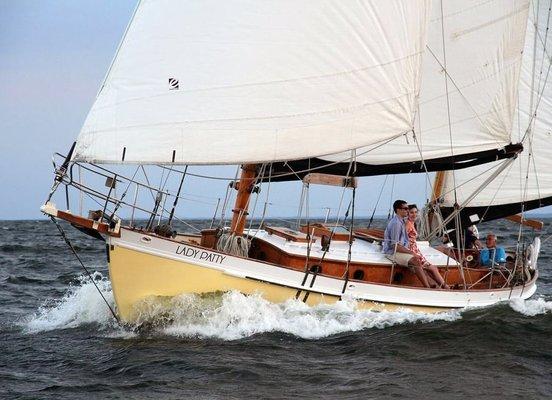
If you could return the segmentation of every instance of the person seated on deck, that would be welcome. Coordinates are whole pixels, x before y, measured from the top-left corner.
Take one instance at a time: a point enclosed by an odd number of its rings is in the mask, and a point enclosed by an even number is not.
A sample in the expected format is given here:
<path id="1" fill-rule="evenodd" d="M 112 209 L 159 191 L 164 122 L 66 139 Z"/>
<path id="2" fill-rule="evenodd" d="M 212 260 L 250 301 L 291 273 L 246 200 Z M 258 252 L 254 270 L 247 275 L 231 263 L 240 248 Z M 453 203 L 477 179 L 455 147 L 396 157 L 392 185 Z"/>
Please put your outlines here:
<path id="1" fill-rule="evenodd" d="M 418 207 L 414 204 L 410 204 L 408 207 L 408 216 L 405 222 L 405 226 L 408 239 L 408 247 L 421 261 L 424 270 L 428 272 L 431 278 L 442 288 L 449 289 L 449 286 L 445 282 L 438 270 L 436 266 L 432 264 L 424 257 L 419 248 L 416 241 L 418 235 L 415 224 L 418 216 Z"/>
<path id="2" fill-rule="evenodd" d="M 454 255 L 453 244 L 450 239 L 449 234 L 445 233 L 442 238 L 442 244 L 436 247 L 436 250 L 450 257 L 454 258 Z"/>
<path id="3" fill-rule="evenodd" d="M 407 203 L 403 200 L 396 200 L 393 204 L 393 209 L 395 213 L 394 217 L 389 221 L 384 233 L 383 250 L 387 258 L 399 265 L 413 268 L 416 275 L 425 287 L 430 287 L 426 274 L 423 268 L 421 259 L 408 248 L 408 238 L 405 227 L 405 219 L 408 213 L 408 208 Z"/>
<path id="4" fill-rule="evenodd" d="M 482 248 L 482 246 L 479 240 L 479 233 L 477 228 L 476 225 L 472 225 L 465 229 L 465 249 L 469 249 L 478 250 Z"/>
<path id="5" fill-rule="evenodd" d="M 480 252 L 480 261 L 481 265 L 491 267 L 497 264 L 504 264 L 506 261 L 506 254 L 504 248 L 496 246 L 497 238 L 495 234 L 491 233 L 486 236 L 486 249 L 482 249 Z"/>

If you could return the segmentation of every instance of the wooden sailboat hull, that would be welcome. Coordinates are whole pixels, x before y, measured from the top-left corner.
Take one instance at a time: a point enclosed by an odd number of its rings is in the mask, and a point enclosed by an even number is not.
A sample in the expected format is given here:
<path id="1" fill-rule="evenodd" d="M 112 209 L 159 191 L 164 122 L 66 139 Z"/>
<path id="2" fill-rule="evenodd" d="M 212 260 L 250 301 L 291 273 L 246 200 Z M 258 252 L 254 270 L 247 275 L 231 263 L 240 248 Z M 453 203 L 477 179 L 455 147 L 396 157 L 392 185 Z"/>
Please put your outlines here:
<path id="1" fill-rule="evenodd" d="M 336 302 L 343 296 L 359 299 L 359 308 L 391 311 L 403 307 L 422 312 L 437 312 L 449 309 L 470 306 L 485 306 L 513 298 L 528 298 L 536 291 L 536 275 L 524 286 L 505 289 L 459 291 L 451 291 L 349 281 L 346 285 L 342 279 L 309 274 L 303 286 L 304 273 L 272 264 L 234 256 L 207 249 L 191 243 L 182 243 L 122 228 L 120 237 L 109 237 L 109 271 L 118 312 L 122 320 L 131 323 L 139 319 L 142 311 L 141 306 L 145 300 L 162 299 L 189 293 L 201 294 L 236 290 L 246 294 L 259 293 L 269 301 L 278 302 L 296 298 L 310 305 Z"/>

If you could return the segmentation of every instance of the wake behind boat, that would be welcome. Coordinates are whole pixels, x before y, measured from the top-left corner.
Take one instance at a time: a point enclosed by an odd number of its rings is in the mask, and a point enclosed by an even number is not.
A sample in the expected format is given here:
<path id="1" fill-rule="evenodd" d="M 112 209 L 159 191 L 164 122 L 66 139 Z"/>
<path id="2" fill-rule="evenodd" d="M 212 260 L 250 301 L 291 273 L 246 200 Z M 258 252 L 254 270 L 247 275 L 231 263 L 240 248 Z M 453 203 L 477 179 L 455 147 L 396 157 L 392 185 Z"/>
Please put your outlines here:
<path id="1" fill-rule="evenodd" d="M 552 93 L 539 69 L 551 66 L 546 53 L 548 23 L 531 2 L 506 1 L 447 3 L 425 1 L 345 4 L 336 0 L 324 4 L 265 2 L 261 4 L 211 7 L 167 1 L 140 2 L 76 143 L 57 166 L 54 184 L 42 211 L 54 219 L 62 219 L 97 239 L 105 240 L 110 274 L 119 317 L 130 322 L 138 319 L 142 302 L 165 299 L 185 293 L 206 293 L 235 290 L 248 294 L 259 293 L 271 302 L 299 299 L 309 304 L 332 303 L 345 297 L 359 300 L 362 308 L 387 309 L 402 307 L 423 311 L 490 305 L 503 300 L 530 297 L 536 290 L 539 239 L 526 236 L 524 226 L 542 227 L 525 219 L 523 212 L 550 204 L 552 197 L 552 170 L 547 159 L 550 105 L 546 100 Z M 355 224 L 356 190 L 363 176 L 417 172 L 434 173 L 433 194 L 422 216 L 424 239 L 417 243 L 424 258 L 438 269 L 448 288 L 426 288 L 411 268 L 402 266 L 382 253 L 383 231 Z M 187 200 L 182 190 L 192 165 L 241 165 L 241 172 L 230 179 L 223 202 L 216 202 L 211 228 L 196 232 L 175 232 L 172 227 L 180 202 Z M 463 237 L 468 226 L 506 216 L 521 222 L 517 246 L 505 250 L 504 259 L 481 263 L 479 251 L 465 248 Z M 280 181 L 298 180 L 303 187 L 295 228 L 265 224 L 271 193 Z M 310 219 L 309 192 L 313 185 L 331 185 L 341 195 L 335 222 Z M 454 249 L 434 246 L 443 235 L 455 232 Z M 67 210 L 60 210 L 52 200 L 59 192 Z M 83 213 L 85 197 L 95 208 Z M 68 211 L 77 198 L 79 212 Z M 264 207 L 256 207 L 265 192 Z M 198 14 L 208 18 L 198 25 Z M 152 173 L 161 183 L 153 185 Z M 109 169 L 102 164 L 120 164 Z"/>

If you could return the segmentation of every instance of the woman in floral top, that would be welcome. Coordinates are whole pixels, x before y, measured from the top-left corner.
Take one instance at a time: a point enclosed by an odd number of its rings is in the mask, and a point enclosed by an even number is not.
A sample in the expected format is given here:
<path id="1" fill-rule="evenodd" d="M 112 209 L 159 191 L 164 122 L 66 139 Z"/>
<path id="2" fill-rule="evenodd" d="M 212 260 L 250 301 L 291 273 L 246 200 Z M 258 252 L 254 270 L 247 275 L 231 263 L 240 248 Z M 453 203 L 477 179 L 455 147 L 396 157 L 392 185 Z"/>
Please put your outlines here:
<path id="1" fill-rule="evenodd" d="M 417 218 L 418 210 L 416 204 L 412 204 L 408 206 L 408 216 L 405 222 L 406 231 L 408 238 L 408 248 L 415 254 L 420 258 L 424 268 L 428 271 L 430 275 L 441 288 L 449 289 L 449 286 L 445 282 L 443 278 L 440 274 L 437 267 L 429 262 L 427 260 L 423 255 L 417 245 L 416 241 L 418 234 L 415 226 L 415 222 Z"/>

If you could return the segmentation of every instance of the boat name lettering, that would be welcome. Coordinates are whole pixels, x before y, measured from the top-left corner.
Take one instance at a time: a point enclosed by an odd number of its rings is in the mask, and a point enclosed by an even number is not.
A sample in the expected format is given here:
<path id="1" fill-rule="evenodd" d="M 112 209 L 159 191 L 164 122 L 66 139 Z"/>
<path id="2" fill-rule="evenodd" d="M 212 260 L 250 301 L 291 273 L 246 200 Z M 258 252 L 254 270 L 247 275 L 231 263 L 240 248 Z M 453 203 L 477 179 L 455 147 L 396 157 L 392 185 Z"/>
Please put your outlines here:
<path id="1" fill-rule="evenodd" d="M 220 264 L 224 261 L 226 257 L 219 254 L 209 252 L 185 246 L 178 245 L 176 250 L 176 254 L 182 255 L 188 257 L 206 261 Z"/>

